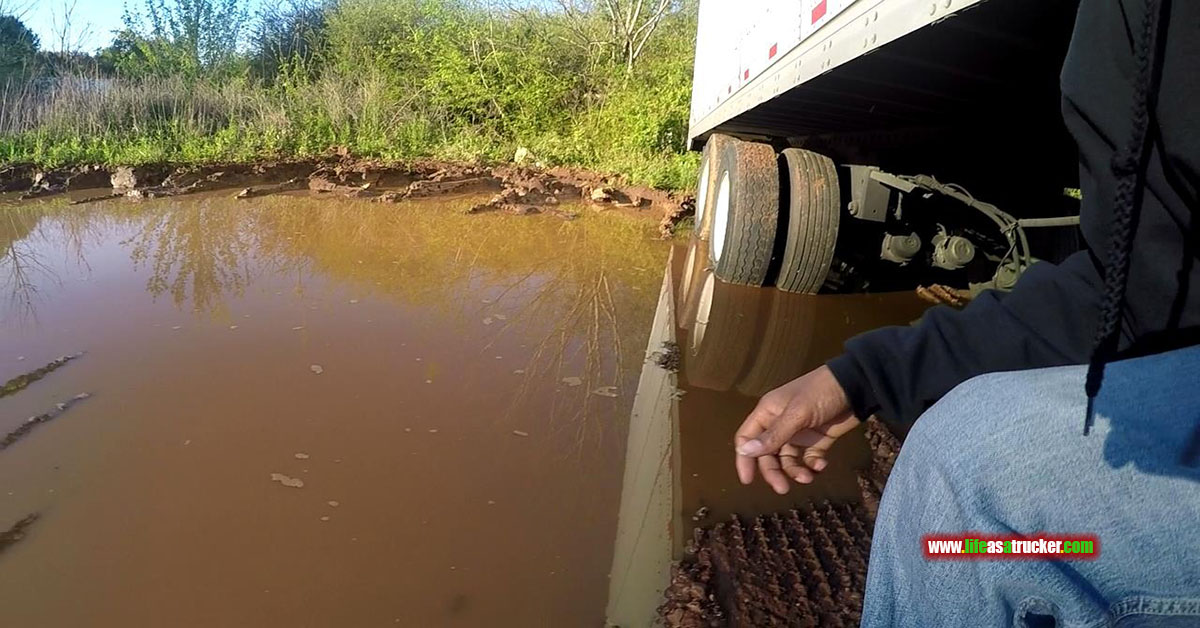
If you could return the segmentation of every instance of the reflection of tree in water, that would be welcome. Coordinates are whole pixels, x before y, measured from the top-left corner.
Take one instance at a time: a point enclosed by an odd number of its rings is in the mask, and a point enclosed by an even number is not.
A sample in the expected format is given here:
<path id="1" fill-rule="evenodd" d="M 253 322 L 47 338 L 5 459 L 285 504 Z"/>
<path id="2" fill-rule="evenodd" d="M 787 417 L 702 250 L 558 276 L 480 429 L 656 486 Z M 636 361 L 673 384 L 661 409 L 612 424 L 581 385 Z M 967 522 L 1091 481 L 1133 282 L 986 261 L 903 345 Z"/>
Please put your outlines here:
<path id="1" fill-rule="evenodd" d="M 571 223 L 548 217 L 465 216 L 453 202 L 397 206 L 279 196 L 249 202 L 214 196 L 174 198 L 136 204 L 110 203 L 56 212 L 56 222 L 65 226 L 52 236 L 76 241 L 79 249 L 86 234 L 115 228 L 134 234 L 126 240 L 135 267 L 148 268 L 147 290 L 154 296 L 169 295 L 176 305 L 208 313 L 227 311 L 227 296 L 242 296 L 251 282 L 267 274 L 290 278 L 300 294 L 311 279 L 325 277 L 402 303 L 435 310 L 438 326 L 477 328 L 486 312 L 500 306 L 508 317 L 495 320 L 488 337 L 519 335 L 532 351 L 524 383 L 580 376 L 582 384 L 555 398 L 554 418 L 556 429 L 578 429 L 577 439 L 585 440 L 604 423 L 588 420 L 597 401 L 611 407 L 609 400 L 589 393 L 607 386 L 618 386 L 624 403 L 630 399 L 637 368 L 641 363 L 644 331 L 651 318 L 666 247 L 650 241 L 646 225 L 616 217 L 589 215 Z M 10 214 L 11 224 L 0 221 L 0 244 L 10 244 L 31 232 L 38 221 L 20 222 L 20 214 Z M 509 412 L 518 411 L 531 392 L 522 385 Z M 479 347 L 480 358 L 493 352 L 490 344 Z M 32 262 L 18 257 L 22 270 Z M 9 270 L 10 278 L 26 276 Z"/>
<path id="2" fill-rule="evenodd" d="M 583 382 L 566 396 L 554 398 L 554 417 L 572 419 L 556 422 L 555 429 L 576 429 L 575 440 L 586 441 L 605 425 L 588 419 L 595 403 L 609 400 L 590 392 L 614 385 L 628 402 L 635 380 L 641 364 L 644 332 L 653 314 L 666 247 L 650 241 L 646 225 L 618 217 L 587 215 L 577 221 L 497 215 L 471 216 L 462 214 L 457 207 L 370 207 L 360 203 L 314 202 L 275 197 L 258 216 L 261 255 L 283 269 L 295 259 L 310 259 L 312 269 L 398 299 L 440 309 L 440 325 L 478 325 L 482 299 L 504 305 L 510 316 L 494 323 L 500 333 L 532 333 L 532 352 L 523 382 L 579 376 Z M 522 384 L 512 407 L 517 408 L 530 392 Z M 491 356 L 490 344 L 480 347 L 480 356 Z"/>
<path id="3" fill-rule="evenodd" d="M 238 206 L 221 199 L 211 198 L 172 203 L 144 211 L 138 232 L 125 243 L 132 245 L 131 256 L 136 267 L 145 263 L 151 273 L 146 289 L 155 297 L 168 293 L 176 305 L 182 307 L 190 300 L 194 310 L 205 312 L 225 310 L 225 295 L 241 296 L 252 279 L 251 262 L 254 241 L 252 213 L 244 206 Z"/>
<path id="4" fill-rule="evenodd" d="M 42 216 L 41 212 L 26 208 L 5 208 L 0 221 L 0 276 L 7 299 L 6 312 L 12 311 L 18 316 L 33 316 L 35 312 L 35 301 L 38 289 L 37 277 L 55 278 L 53 271 L 43 262 L 36 249 L 28 241 L 29 236 L 34 232 Z"/>
<path id="5" fill-rule="evenodd" d="M 48 284 L 60 284 L 61 280 L 54 266 L 46 259 L 60 248 L 68 259 L 84 270 L 89 269 L 85 253 L 88 242 L 97 240 L 104 223 L 111 222 L 111 217 L 69 206 L 61 202 L 35 202 L 30 204 L 4 206 L 0 212 L 0 288 L 7 296 L 7 304 L 4 311 L 5 316 L 14 315 L 20 318 L 35 318 L 39 288 Z"/>

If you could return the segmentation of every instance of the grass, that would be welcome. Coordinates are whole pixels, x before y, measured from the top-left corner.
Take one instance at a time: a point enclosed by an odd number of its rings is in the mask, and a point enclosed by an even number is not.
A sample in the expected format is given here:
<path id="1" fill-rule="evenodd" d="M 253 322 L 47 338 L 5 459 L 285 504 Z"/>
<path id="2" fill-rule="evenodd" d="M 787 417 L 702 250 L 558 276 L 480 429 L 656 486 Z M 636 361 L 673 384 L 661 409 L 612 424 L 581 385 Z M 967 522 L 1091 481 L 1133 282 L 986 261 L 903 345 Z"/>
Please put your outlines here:
<path id="1" fill-rule="evenodd" d="M 126 165 L 165 161 L 192 164 L 321 155 L 336 146 L 362 157 L 401 161 L 427 157 L 457 160 L 509 160 L 521 146 L 546 165 L 567 165 L 623 175 L 631 182 L 672 189 L 691 188 L 699 157 L 685 151 L 696 23 L 696 2 L 683 0 L 638 31 L 654 34 L 633 64 L 623 58 L 615 15 L 597 5 L 586 9 L 512 5 L 488 0 L 329 0 L 306 4 L 307 9 L 260 18 L 259 31 L 291 33 L 290 48 L 273 39 L 225 40 L 220 54 L 199 56 L 188 37 L 128 17 L 121 41 L 70 72 L 48 71 L 0 83 L 0 165 L 18 163 L 57 166 L 83 162 Z M 207 13 L 192 15 L 184 3 L 164 4 L 203 32 L 230 30 Z M 244 32 L 254 24 L 247 21 L 230 31 Z M 217 6 L 204 0 L 194 6 Z"/>
<path id="2" fill-rule="evenodd" d="M 46 84 L 33 83 L 11 86 L 0 93 L 0 164 L 31 163 L 49 168 L 82 163 L 121 165 L 168 162 L 188 164 L 318 156 L 335 147 L 345 147 L 356 156 L 398 161 L 425 158 L 492 161 L 510 159 L 518 147 L 526 147 L 544 164 L 578 166 L 626 176 L 632 182 L 670 189 L 690 188 L 699 158 L 684 151 L 680 132 L 665 145 L 657 136 L 647 143 L 628 133 L 639 125 L 636 103 L 617 103 L 626 110 L 612 112 L 611 105 L 591 107 L 561 121 L 558 126 L 513 135 L 500 132 L 487 121 L 470 123 L 431 115 L 396 95 L 382 80 L 331 75 L 284 89 L 239 80 L 226 84 L 170 78 L 121 79 L 94 77 L 69 77 Z"/>

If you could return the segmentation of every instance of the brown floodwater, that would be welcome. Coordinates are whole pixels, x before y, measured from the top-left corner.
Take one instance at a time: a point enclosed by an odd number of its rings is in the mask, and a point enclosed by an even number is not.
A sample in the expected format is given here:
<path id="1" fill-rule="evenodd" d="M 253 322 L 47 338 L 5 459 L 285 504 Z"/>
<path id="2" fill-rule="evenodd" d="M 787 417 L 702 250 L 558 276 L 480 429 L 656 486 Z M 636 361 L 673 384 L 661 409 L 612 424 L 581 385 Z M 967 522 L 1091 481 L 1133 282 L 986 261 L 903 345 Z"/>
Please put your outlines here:
<path id="1" fill-rule="evenodd" d="M 839 439 L 830 451 L 828 467 L 809 485 L 792 484 L 788 495 L 780 496 L 759 480 L 749 487 L 741 485 L 733 471 L 733 435 L 763 394 L 821 365 L 841 353 L 844 342 L 855 335 L 886 325 L 904 325 L 916 322 L 930 305 L 911 292 L 825 295 L 806 295 L 726 284 L 711 279 L 711 271 L 688 265 L 689 247 L 678 246 L 672 260 L 683 260 L 673 270 L 680 286 L 689 285 L 690 303 L 680 298 L 675 331 L 683 360 L 678 386 L 685 393 L 679 405 L 679 430 L 681 511 L 688 516 L 705 507 L 709 515 L 701 523 L 724 520 L 735 514 L 746 517 L 775 512 L 816 500 L 860 501 L 857 472 L 870 462 L 870 453 L 859 429 Z"/>
<path id="2" fill-rule="evenodd" d="M 704 262 L 706 241 L 675 247 L 660 290 L 660 297 L 646 349 L 648 355 L 667 355 L 663 343 L 677 347 L 678 372 L 660 368 L 652 358 L 643 370 L 632 412 L 608 609 L 609 620 L 623 626 L 650 626 L 670 575 L 671 561 L 679 559 L 695 528 L 729 520 L 802 507 L 814 501 L 857 502 L 862 500 L 856 475 L 869 464 L 871 454 L 860 429 L 841 437 L 829 451 L 829 466 L 809 485 L 793 484 L 787 495 L 778 495 L 760 481 L 743 487 L 734 472 L 733 435 L 762 394 L 836 357 L 847 338 L 884 325 L 906 325 L 918 319 L 929 306 L 911 293 L 800 296 L 776 290 L 732 285 L 715 280 Z"/>
<path id="3" fill-rule="evenodd" d="M 31 371 L 64 354 L 87 353 L 16 394 L 0 399 L 0 436 L 80 393 L 92 394 L 0 452 L 0 532 L 33 512 L 42 515 L 0 558 L 0 626 L 597 626 L 604 621 L 630 410 L 668 250 L 644 222 L 582 210 L 576 222 L 547 216 L 463 215 L 472 198 L 394 205 L 285 196 L 235 202 L 225 193 L 141 202 L 106 202 L 71 207 L 63 201 L 0 205 L 0 381 Z"/>

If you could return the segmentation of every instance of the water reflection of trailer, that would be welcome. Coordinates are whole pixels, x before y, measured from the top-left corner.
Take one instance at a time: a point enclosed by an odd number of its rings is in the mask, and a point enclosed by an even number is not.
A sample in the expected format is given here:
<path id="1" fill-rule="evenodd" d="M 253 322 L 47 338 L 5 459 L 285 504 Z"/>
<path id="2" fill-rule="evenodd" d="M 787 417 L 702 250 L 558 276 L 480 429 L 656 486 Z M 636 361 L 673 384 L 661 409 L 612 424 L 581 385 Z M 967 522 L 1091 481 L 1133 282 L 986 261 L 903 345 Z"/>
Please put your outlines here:
<path id="1" fill-rule="evenodd" d="M 697 232 L 711 243 L 705 259 L 723 281 L 803 293 L 877 291 L 935 283 L 975 289 L 1009 289 L 1036 258 L 1061 258 L 1079 245 L 1073 219 L 1028 221 L 1077 214 L 1076 201 L 1063 193 L 1078 184 L 1076 152 L 1059 119 L 1058 75 L 1071 32 L 1077 0 L 790 0 L 785 2 L 701 0 L 689 132 L 690 147 L 704 152 L 697 197 Z M 1033 226 L 1069 227 L 1025 234 Z"/>

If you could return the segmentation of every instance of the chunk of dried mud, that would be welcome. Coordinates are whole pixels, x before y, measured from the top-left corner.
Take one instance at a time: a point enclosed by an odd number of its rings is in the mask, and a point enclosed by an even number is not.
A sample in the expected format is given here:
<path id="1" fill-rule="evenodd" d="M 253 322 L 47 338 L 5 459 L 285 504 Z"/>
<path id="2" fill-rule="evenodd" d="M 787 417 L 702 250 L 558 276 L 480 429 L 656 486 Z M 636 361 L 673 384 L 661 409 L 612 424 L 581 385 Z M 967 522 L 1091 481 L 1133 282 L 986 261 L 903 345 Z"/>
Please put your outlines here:
<path id="1" fill-rule="evenodd" d="M 281 473 L 271 473 L 271 480 L 279 483 L 286 487 L 297 488 L 303 488 L 304 482 L 298 478 L 293 478 Z"/>
<path id="2" fill-rule="evenodd" d="M 651 354 L 651 358 L 654 364 L 665 370 L 673 373 L 678 372 L 680 365 L 680 350 L 677 343 L 668 341 L 664 341 L 661 345 L 661 349 Z"/>
<path id="3" fill-rule="evenodd" d="M 234 196 L 238 199 L 245 199 L 259 197 L 283 192 L 301 190 L 307 188 L 308 185 L 306 180 L 299 178 L 293 178 L 286 181 L 274 184 L 246 187 Z"/>
<path id="4" fill-rule="evenodd" d="M 690 219 L 694 219 L 695 211 L 695 199 L 690 196 L 685 196 L 679 201 L 672 204 L 668 203 L 659 226 L 660 236 L 664 239 L 669 239 L 677 235 L 680 226 Z"/>

